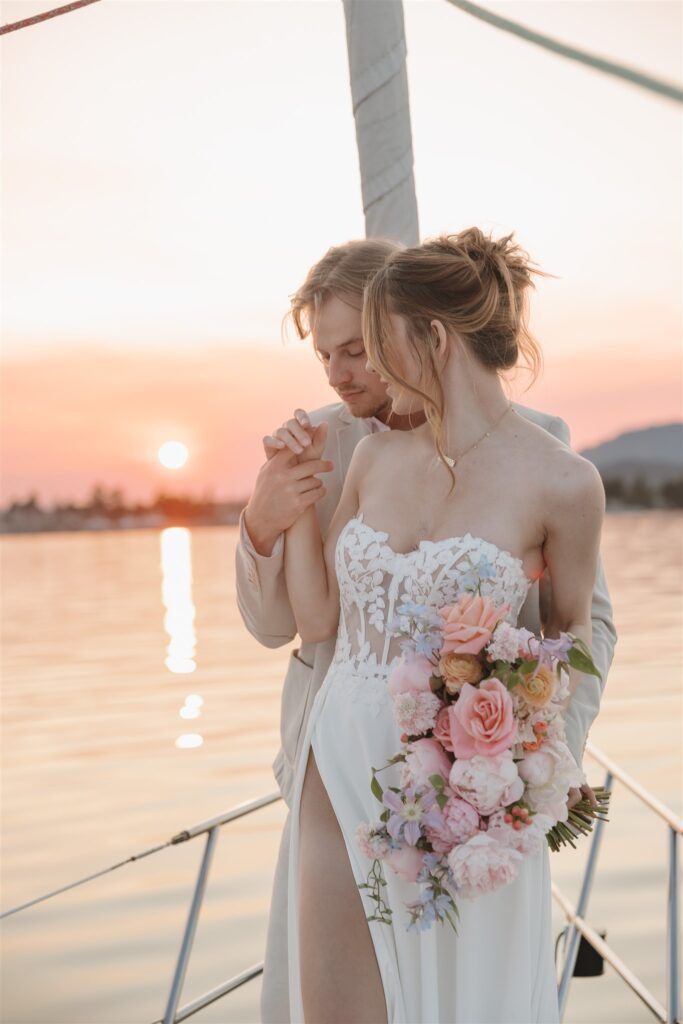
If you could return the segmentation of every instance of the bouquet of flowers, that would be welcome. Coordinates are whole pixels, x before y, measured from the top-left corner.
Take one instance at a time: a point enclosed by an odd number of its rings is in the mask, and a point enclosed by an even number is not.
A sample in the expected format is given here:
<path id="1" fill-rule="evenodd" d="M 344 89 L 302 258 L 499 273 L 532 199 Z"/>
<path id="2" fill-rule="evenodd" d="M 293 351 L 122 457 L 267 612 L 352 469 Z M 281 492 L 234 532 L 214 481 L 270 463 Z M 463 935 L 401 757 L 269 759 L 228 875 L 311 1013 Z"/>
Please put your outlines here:
<path id="1" fill-rule="evenodd" d="M 565 741 L 563 713 L 569 690 L 568 667 L 599 676 L 585 642 L 569 633 L 544 640 L 505 621 L 511 607 L 470 591 L 460 591 L 454 604 L 438 608 L 407 602 L 400 606 L 391 627 L 401 639 L 402 654 L 387 679 L 403 746 L 382 769 L 372 768 L 371 790 L 384 809 L 376 821 L 360 823 L 355 837 L 363 854 L 373 861 L 366 882 L 359 885 L 376 905 L 370 919 L 390 924 L 392 911 L 382 896 L 384 860 L 400 878 L 420 884 L 418 899 L 406 904 L 410 915 L 407 930 L 426 930 L 435 921 L 448 921 L 456 931 L 456 894 L 470 899 L 513 881 L 522 858 L 537 851 L 545 840 L 553 851 L 591 829 L 590 819 L 602 816 L 608 807 L 609 791 L 597 789 L 598 809 L 584 799 L 568 810 L 569 790 L 586 782 Z M 376 774 L 392 765 L 401 765 L 400 785 L 382 788 Z"/>

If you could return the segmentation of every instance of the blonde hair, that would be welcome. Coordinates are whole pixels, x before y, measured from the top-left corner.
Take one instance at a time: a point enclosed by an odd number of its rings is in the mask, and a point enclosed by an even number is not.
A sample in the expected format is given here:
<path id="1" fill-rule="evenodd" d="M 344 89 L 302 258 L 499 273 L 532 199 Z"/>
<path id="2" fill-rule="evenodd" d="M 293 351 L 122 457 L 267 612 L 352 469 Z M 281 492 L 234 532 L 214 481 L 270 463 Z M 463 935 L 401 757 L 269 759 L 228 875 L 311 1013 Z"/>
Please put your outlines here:
<path id="1" fill-rule="evenodd" d="M 334 295 L 361 312 L 364 289 L 371 277 L 384 266 L 388 257 L 403 248 L 401 243 L 387 239 L 360 239 L 331 247 L 321 259 L 311 267 L 304 282 L 290 298 L 290 308 L 283 318 L 283 331 L 290 318 L 300 339 L 304 339 L 314 327 L 324 301 Z"/>
<path id="2" fill-rule="evenodd" d="M 445 234 L 392 254 L 366 287 L 363 308 L 363 331 L 368 357 L 383 377 L 421 398 L 438 453 L 455 482 L 455 475 L 445 459 L 444 442 L 445 395 L 435 355 L 435 335 L 430 322 L 438 318 L 448 332 L 459 336 L 482 365 L 500 374 L 518 365 L 523 357 L 535 381 L 542 365 L 542 352 L 528 329 L 527 289 L 534 286 L 532 275 L 550 276 L 536 267 L 511 234 L 496 240 L 475 226 L 454 234 Z M 418 385 L 407 383 L 393 346 L 389 314 L 396 314 L 405 319 L 408 339 L 419 368 Z"/>

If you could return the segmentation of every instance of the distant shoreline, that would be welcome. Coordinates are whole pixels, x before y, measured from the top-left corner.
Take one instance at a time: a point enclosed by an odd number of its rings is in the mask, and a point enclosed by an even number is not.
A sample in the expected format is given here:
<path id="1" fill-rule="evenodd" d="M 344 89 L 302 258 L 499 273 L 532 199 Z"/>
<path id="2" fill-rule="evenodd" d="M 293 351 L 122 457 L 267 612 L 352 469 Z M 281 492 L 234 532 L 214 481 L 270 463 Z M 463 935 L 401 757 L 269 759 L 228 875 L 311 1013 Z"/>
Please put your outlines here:
<path id="1" fill-rule="evenodd" d="M 40 534 L 91 533 L 119 533 L 131 530 L 162 530 L 177 527 L 188 529 L 210 527 L 237 526 L 242 505 L 238 511 L 221 518 L 202 517 L 190 520 L 172 517 L 168 518 L 156 517 L 151 522 L 151 517 L 141 517 L 137 520 L 133 517 L 126 517 L 126 522 L 109 520 L 102 516 L 96 523 L 86 520 L 79 524 L 69 525 L 62 523 L 52 525 L 35 523 L 10 524 L 0 521 L 0 536 L 23 536 Z M 680 515 L 683 509 L 678 507 L 626 505 L 618 502 L 607 502 L 606 514 L 622 516 L 633 514 L 651 513 Z"/>

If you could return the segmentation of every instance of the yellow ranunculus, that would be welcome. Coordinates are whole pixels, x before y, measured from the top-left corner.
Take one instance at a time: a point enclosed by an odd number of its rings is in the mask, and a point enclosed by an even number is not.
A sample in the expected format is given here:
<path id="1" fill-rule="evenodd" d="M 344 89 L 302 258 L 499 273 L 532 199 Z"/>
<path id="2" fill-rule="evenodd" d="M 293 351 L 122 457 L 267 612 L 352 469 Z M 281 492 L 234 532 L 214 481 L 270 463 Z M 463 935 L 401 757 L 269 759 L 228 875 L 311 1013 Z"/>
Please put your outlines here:
<path id="1" fill-rule="evenodd" d="M 483 670 L 477 657 L 472 654 L 460 654 L 449 652 L 441 657 L 439 664 L 439 671 L 444 679 L 447 692 L 452 695 L 459 693 L 464 683 L 476 684 L 483 678 Z"/>
<path id="2" fill-rule="evenodd" d="M 531 705 L 539 708 L 545 706 L 552 698 L 556 684 L 556 675 L 547 665 L 542 665 L 533 679 L 533 673 L 528 673 L 515 688 L 524 699 Z"/>

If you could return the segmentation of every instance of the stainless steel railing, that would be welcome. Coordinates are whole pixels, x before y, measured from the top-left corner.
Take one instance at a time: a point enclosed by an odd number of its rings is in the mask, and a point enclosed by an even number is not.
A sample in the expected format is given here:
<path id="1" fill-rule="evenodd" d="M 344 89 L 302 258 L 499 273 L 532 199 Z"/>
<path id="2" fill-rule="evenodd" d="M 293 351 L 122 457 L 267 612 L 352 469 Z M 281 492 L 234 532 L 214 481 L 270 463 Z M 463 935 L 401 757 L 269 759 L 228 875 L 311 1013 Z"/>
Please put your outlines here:
<path id="1" fill-rule="evenodd" d="M 565 957 L 558 991 L 561 1019 L 565 1012 L 581 934 L 642 1001 L 656 1019 L 666 1024 L 678 1024 L 681 1018 L 679 980 L 680 972 L 678 866 L 678 838 L 683 830 L 683 821 L 589 741 L 585 752 L 606 769 L 604 787 L 610 790 L 614 779 L 625 786 L 650 810 L 667 824 L 668 832 L 668 890 L 667 913 L 667 1005 L 666 1010 L 634 973 L 585 920 L 588 901 L 596 869 L 598 855 L 605 821 L 598 820 L 594 826 L 587 863 L 576 908 L 572 906 L 556 885 L 552 884 L 553 896 L 562 909 L 569 923 Z"/>
<path id="2" fill-rule="evenodd" d="M 683 821 L 589 741 L 585 753 L 606 769 L 605 788 L 609 789 L 615 780 L 626 787 L 667 826 L 668 886 L 666 955 L 667 973 L 667 1004 L 665 1008 L 586 920 L 588 902 L 597 866 L 597 860 L 605 822 L 598 819 L 595 824 L 577 906 L 573 907 L 556 885 L 552 883 L 552 894 L 568 921 L 564 960 L 558 989 L 561 1017 L 565 1012 L 581 936 L 593 947 L 642 1001 L 655 1018 L 665 1024 L 681 1024 L 679 987 L 680 971 L 678 863 L 678 840 L 683 830 Z M 191 952 L 219 830 L 223 825 L 283 799 L 280 792 L 276 791 L 237 806 L 217 816 L 184 829 L 162 844 L 131 856 L 125 860 L 3 912 L 0 918 L 6 917 L 162 849 L 206 835 L 206 842 L 163 1016 L 152 1024 L 177 1024 L 261 974 L 264 962 L 255 964 L 184 1006 L 178 1006 Z"/>

